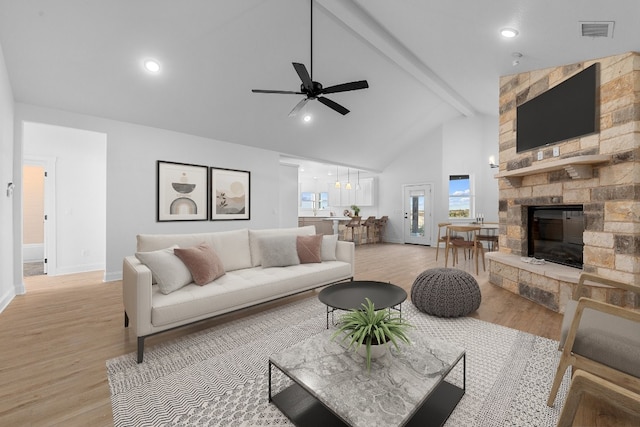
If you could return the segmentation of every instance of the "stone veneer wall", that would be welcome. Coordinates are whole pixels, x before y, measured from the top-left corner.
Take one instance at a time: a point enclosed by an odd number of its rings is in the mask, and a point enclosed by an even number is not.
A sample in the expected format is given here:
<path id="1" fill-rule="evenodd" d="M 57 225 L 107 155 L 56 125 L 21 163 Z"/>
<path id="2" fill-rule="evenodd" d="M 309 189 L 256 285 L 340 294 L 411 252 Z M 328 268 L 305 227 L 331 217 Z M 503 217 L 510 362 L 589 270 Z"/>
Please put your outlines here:
<path id="1" fill-rule="evenodd" d="M 564 267 L 567 274 L 547 275 L 543 272 L 519 267 L 514 258 L 527 255 L 527 206 L 536 205 L 583 204 L 585 217 L 584 248 L 584 271 L 640 285 L 640 54 L 633 52 L 564 66 L 501 77 L 500 82 L 500 123 L 499 146 L 500 173 L 571 157 L 596 154 L 611 155 L 610 161 L 594 165 L 592 179 L 572 179 L 564 169 L 524 176 L 520 185 L 512 185 L 506 178 L 499 178 L 500 253 L 490 259 L 490 282 L 542 304 L 556 311 L 564 312 L 564 304 L 571 294 L 580 270 Z M 596 62 L 600 63 L 599 75 L 600 89 L 600 126 L 599 133 L 565 141 L 542 148 L 544 159 L 537 161 L 537 150 L 516 154 L 516 106 L 536 96 Z M 591 288 L 586 292 L 590 296 L 620 305 L 638 307 L 637 298 L 605 288 Z M 553 147 L 560 147 L 560 157 L 552 157 Z M 510 258 L 510 262 L 500 262 L 501 258 Z"/>

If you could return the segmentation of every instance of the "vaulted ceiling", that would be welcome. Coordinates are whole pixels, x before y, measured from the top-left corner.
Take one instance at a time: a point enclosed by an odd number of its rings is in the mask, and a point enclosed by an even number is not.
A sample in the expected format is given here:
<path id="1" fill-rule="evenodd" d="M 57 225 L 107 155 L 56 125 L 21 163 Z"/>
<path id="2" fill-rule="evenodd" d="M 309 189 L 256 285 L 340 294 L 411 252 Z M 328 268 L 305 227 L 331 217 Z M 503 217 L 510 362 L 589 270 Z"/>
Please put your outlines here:
<path id="1" fill-rule="evenodd" d="M 344 117 L 316 101 L 308 102 L 302 113 L 313 116 L 309 123 L 287 116 L 302 95 L 254 94 L 251 89 L 299 90 L 300 82 L 291 62 L 301 62 L 311 69 L 309 0 L 107 0 L 0 0 L 0 40 L 16 101 L 166 129 L 273 150 L 289 155 L 370 170 L 381 170 L 400 153 L 450 118 L 480 114 L 498 116 L 498 76 L 640 50 L 640 0 L 494 0 L 490 1 L 366 0 L 318 0 L 314 2 L 313 79 L 327 86 L 366 78 L 371 88 L 327 96 L 352 111 Z M 613 37 L 582 37 L 580 21 L 614 21 Z M 158 75 L 151 75 L 142 68 L 144 58 L 156 58 L 162 66 Z M 498 31 L 506 26 L 519 30 L 518 38 L 503 39 Z"/>

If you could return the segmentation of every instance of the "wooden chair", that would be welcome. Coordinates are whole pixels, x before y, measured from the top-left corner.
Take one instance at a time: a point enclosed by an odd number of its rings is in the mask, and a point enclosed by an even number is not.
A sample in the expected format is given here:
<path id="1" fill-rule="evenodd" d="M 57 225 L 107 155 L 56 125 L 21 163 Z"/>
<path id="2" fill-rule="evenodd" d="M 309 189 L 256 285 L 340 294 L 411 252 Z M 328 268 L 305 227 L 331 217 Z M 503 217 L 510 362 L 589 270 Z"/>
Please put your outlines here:
<path id="1" fill-rule="evenodd" d="M 378 242 L 382 243 L 382 236 L 385 228 L 388 221 L 388 216 L 383 216 L 379 219 L 376 219 L 374 229 L 374 242 Z"/>
<path id="2" fill-rule="evenodd" d="M 362 226 L 365 230 L 366 240 L 368 244 L 372 241 L 375 234 L 375 224 L 376 220 L 375 216 L 369 216 L 362 224 Z"/>
<path id="3" fill-rule="evenodd" d="M 476 275 L 479 274 L 479 264 L 478 260 L 480 256 L 482 257 L 483 267 L 483 271 L 486 271 L 484 249 L 482 242 L 477 239 L 478 232 L 482 228 L 478 226 L 463 226 L 449 225 L 447 228 L 447 235 L 445 251 L 445 268 L 448 264 L 449 252 L 451 248 L 453 258 L 452 263 L 453 267 L 458 261 L 458 253 L 460 248 L 464 251 L 469 250 L 473 255 L 475 259 L 475 267 Z M 461 234 L 467 235 L 466 240 Z"/>
<path id="4" fill-rule="evenodd" d="M 583 292 L 584 281 L 588 281 L 625 290 L 640 295 L 640 286 L 621 282 L 588 273 L 582 273 L 572 297 L 567 303 L 561 330 L 560 348 L 562 352 L 547 404 L 552 407 L 567 367 L 571 366 L 573 370 L 582 369 L 624 388 L 640 393 L 640 320 L 640 312 L 624 308 L 581 296 Z"/>
<path id="5" fill-rule="evenodd" d="M 438 229 L 436 245 L 436 262 L 438 259 L 438 255 L 439 251 L 440 243 L 445 243 L 446 246 L 447 238 L 447 227 L 452 224 L 449 222 L 445 222 L 441 223 L 437 223 Z M 441 233 L 443 229 L 444 229 L 444 233 Z"/>
<path id="6" fill-rule="evenodd" d="M 583 395 L 588 394 L 634 417 L 640 419 L 640 395 L 583 370 L 577 370 L 574 374 L 571 385 L 558 422 L 557 427 L 573 427 L 576 413 Z"/>
<path id="7" fill-rule="evenodd" d="M 487 242 L 487 248 L 491 251 L 495 251 L 499 250 L 499 237 L 496 230 L 490 229 L 491 230 L 484 229 L 478 233 L 478 240 L 485 242 Z M 492 225 L 498 225 L 498 223 L 492 222 L 487 222 L 483 224 Z"/>
<path id="8" fill-rule="evenodd" d="M 346 241 L 349 228 L 351 231 L 351 240 L 354 244 L 358 244 L 360 239 L 356 240 L 356 233 L 359 237 L 361 233 L 361 216 L 353 216 L 350 221 L 346 225 L 345 239 Z"/>

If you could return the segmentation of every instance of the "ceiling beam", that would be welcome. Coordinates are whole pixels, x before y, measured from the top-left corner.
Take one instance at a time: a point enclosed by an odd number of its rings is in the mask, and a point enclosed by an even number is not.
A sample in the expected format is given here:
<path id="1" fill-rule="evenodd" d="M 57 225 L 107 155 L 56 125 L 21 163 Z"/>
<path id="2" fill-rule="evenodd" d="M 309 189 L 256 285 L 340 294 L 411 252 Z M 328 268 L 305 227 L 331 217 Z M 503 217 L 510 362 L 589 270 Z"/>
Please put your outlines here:
<path id="1" fill-rule="evenodd" d="M 468 101 L 459 94 L 425 64 L 411 51 L 376 21 L 364 10 L 351 0 L 316 0 L 316 3 L 362 38 L 381 53 L 387 57 L 447 103 L 465 116 L 475 116 L 475 110 Z"/>

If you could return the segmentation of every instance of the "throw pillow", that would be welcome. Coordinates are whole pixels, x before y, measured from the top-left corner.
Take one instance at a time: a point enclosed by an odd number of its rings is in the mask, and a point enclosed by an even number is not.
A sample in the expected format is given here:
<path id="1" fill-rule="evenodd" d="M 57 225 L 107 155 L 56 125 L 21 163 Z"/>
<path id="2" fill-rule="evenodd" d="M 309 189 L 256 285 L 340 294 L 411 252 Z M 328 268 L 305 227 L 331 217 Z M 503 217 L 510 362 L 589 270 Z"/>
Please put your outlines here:
<path id="1" fill-rule="evenodd" d="M 321 251 L 323 237 L 320 235 L 310 235 L 308 236 L 297 236 L 296 241 L 297 254 L 301 264 L 310 263 L 318 263 L 322 262 Z"/>
<path id="2" fill-rule="evenodd" d="M 322 244 L 321 253 L 322 261 L 336 261 L 337 259 L 336 254 L 336 250 L 338 238 L 338 234 L 334 235 L 324 235 L 322 240 Z"/>
<path id="3" fill-rule="evenodd" d="M 175 255 L 182 260 L 190 272 L 194 282 L 198 285 L 203 285 L 213 281 L 225 274 L 224 267 L 220 259 L 210 245 L 203 243 L 195 247 L 183 248 L 174 248 Z"/>
<path id="4" fill-rule="evenodd" d="M 266 236 L 258 239 L 258 246 L 261 254 L 263 267 L 280 267 L 301 264 L 297 254 L 296 239 L 296 235 L 282 235 L 280 236 Z"/>
<path id="5" fill-rule="evenodd" d="M 148 252 L 138 252 L 134 255 L 151 270 L 154 282 L 158 284 L 160 291 L 164 294 L 168 294 L 179 289 L 192 282 L 192 277 L 190 271 L 180 259 L 173 253 L 177 245 L 172 246 L 172 247 L 160 250 Z"/>

